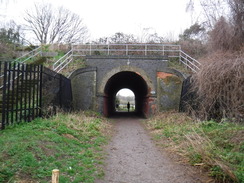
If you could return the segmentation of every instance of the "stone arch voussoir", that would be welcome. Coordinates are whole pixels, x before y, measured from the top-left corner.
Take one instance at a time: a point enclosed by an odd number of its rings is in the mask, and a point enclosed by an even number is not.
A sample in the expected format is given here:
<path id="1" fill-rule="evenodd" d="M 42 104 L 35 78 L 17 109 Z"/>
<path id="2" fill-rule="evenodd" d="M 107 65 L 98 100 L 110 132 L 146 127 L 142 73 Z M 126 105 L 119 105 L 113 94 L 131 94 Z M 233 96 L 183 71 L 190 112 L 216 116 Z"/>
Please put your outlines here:
<path id="1" fill-rule="evenodd" d="M 148 77 L 146 72 L 142 69 L 136 67 L 130 66 L 121 66 L 113 69 L 104 76 L 98 89 L 98 93 L 103 94 L 104 94 L 105 88 L 108 81 L 111 77 L 118 73 L 126 71 L 133 72 L 137 74 L 142 77 L 145 81 L 148 87 L 148 92 L 155 91 L 155 86 L 154 86 L 152 81 L 151 78 Z"/>

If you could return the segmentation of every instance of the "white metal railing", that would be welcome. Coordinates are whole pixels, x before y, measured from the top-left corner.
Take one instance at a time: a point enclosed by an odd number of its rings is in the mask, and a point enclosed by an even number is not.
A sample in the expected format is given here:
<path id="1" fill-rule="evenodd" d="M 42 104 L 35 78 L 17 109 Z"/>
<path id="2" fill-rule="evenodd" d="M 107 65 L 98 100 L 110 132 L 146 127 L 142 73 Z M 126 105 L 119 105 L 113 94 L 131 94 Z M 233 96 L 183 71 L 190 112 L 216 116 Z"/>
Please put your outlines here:
<path id="1" fill-rule="evenodd" d="M 10 62 L 24 63 L 28 60 L 30 60 L 30 59 L 35 57 L 39 55 L 42 55 L 42 47 L 40 46 L 27 53 L 23 55 L 12 61 Z M 22 75 L 21 72 L 20 74 L 16 76 L 10 80 L 11 83 L 20 76 Z M 1 80 L 4 76 L 3 72 L 1 75 L 0 73 L 0 78 Z M 1 84 L 0 87 L 1 90 L 3 88 L 3 84 Z M 14 69 L 16 69 L 15 67 Z M 14 68 L 14 65 L 13 66 Z"/>
<path id="2" fill-rule="evenodd" d="M 29 52 L 14 60 L 13 62 L 16 62 L 23 63 L 32 58 L 38 55 L 42 55 L 42 47 L 40 46 L 38 47 L 33 50 Z"/>
<path id="3" fill-rule="evenodd" d="M 73 45 L 72 47 L 74 54 L 74 56 L 87 55 L 95 55 L 99 54 L 104 55 L 142 55 L 146 56 L 151 55 L 157 55 L 178 56 L 179 58 L 179 51 L 181 50 L 180 45 L 166 44 L 93 44 L 88 44 L 84 45 Z"/>
<path id="4" fill-rule="evenodd" d="M 56 62 L 53 65 L 53 70 L 57 72 L 59 72 L 65 67 L 72 61 L 73 57 L 78 57 L 76 56 L 83 57 L 89 55 L 125 55 L 129 56 L 130 55 L 153 56 L 166 56 L 169 58 L 176 58 L 188 68 L 192 70 L 193 72 L 197 72 L 200 68 L 201 64 L 195 59 L 191 57 L 181 50 L 181 46 L 179 45 L 167 44 L 84 44 L 82 45 L 72 45 L 72 49 L 65 55 Z"/>
<path id="5" fill-rule="evenodd" d="M 71 50 L 68 52 L 62 57 L 53 64 L 53 70 L 57 72 L 59 72 L 69 64 L 73 59 L 73 51 Z"/>
<path id="6" fill-rule="evenodd" d="M 201 64 L 201 63 L 187 54 L 181 50 L 180 53 L 179 61 L 184 64 L 184 65 L 190 69 L 194 72 L 198 72 L 200 70 Z"/>

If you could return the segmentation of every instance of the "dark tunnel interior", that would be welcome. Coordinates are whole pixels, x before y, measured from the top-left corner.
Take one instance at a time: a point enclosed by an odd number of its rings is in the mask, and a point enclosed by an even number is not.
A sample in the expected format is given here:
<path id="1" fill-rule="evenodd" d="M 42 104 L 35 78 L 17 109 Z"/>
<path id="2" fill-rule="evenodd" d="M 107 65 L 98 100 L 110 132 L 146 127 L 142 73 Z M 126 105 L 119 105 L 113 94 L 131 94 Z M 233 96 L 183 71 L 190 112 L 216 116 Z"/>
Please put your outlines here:
<path id="1" fill-rule="evenodd" d="M 127 71 L 123 71 L 116 74 L 111 77 L 108 81 L 105 87 L 104 110 L 104 114 L 109 117 L 114 115 L 116 114 L 115 105 L 115 100 L 117 92 L 121 89 L 126 88 L 130 89 L 134 94 L 135 96 L 135 114 L 139 116 L 145 116 L 145 112 L 147 107 L 146 103 L 148 91 L 148 87 L 146 82 L 145 81 L 141 76 L 134 72 Z"/>

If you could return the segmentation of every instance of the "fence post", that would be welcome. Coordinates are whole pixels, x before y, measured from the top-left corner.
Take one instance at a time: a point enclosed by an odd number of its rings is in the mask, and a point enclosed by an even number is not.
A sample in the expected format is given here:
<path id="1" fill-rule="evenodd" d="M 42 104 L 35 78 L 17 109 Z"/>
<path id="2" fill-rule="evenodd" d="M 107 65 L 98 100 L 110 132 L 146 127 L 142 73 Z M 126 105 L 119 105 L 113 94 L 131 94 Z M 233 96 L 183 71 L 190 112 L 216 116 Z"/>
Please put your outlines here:
<path id="1" fill-rule="evenodd" d="M 59 183 L 59 170 L 58 169 L 54 169 L 53 171 L 52 169 L 52 183 Z"/>
<path id="2" fill-rule="evenodd" d="M 33 81 L 32 85 L 33 89 L 32 98 L 32 107 L 31 112 L 32 110 L 31 115 L 32 113 L 31 119 L 34 119 L 35 117 L 35 102 L 36 88 L 36 71 L 37 65 L 34 65 L 33 68 L 33 79 L 32 79 Z"/>
<path id="3" fill-rule="evenodd" d="M 62 108 L 62 91 L 63 93 L 62 88 L 63 90 L 62 85 L 63 84 L 62 75 L 60 74 L 58 74 L 59 78 L 58 76 L 59 80 L 59 95 L 58 93 L 59 97 L 59 107 Z"/>
<path id="4" fill-rule="evenodd" d="M 14 102 L 16 102 L 15 91 L 15 76 L 16 68 L 16 64 L 15 62 L 12 66 L 12 79 L 11 84 L 12 88 L 11 86 L 12 91 L 10 92 L 11 94 L 11 123 L 14 123 Z M 16 111 L 17 113 L 17 110 Z"/>
<path id="5" fill-rule="evenodd" d="M 15 107 L 16 105 L 15 109 L 16 107 L 16 114 L 15 119 L 17 122 L 19 118 L 18 111 L 19 103 L 20 93 L 22 92 L 19 92 L 19 88 L 20 76 L 20 65 L 21 64 L 17 63 L 17 68 L 16 66 L 17 70 L 17 75 L 16 88 L 16 92 L 17 90 L 16 95 L 16 100 L 17 98 L 16 102 Z"/>
<path id="6" fill-rule="evenodd" d="M 20 70 L 21 74 L 20 81 L 20 99 L 21 97 L 20 104 L 20 112 L 21 110 L 20 115 L 20 122 L 23 118 L 23 111 L 22 113 L 23 109 L 23 103 L 24 93 L 23 95 L 24 87 L 24 78 L 25 72 L 24 73 L 25 68 L 25 65 L 23 64 L 21 64 L 21 68 Z"/>
<path id="7" fill-rule="evenodd" d="M 24 121 L 27 122 L 27 109 L 28 91 L 27 93 L 28 89 L 27 81 L 28 79 L 28 74 L 29 66 L 27 65 L 25 65 L 24 76 Z"/>
<path id="8" fill-rule="evenodd" d="M 5 125 L 6 121 L 5 122 L 6 118 L 6 91 L 7 75 L 7 62 L 4 62 L 4 74 L 3 78 L 4 76 L 3 83 L 3 91 L 2 106 L 2 124 L 1 128 L 2 130 L 5 129 Z"/>
<path id="9" fill-rule="evenodd" d="M 5 111 L 6 117 L 5 119 L 6 123 L 4 124 L 9 125 L 9 119 L 10 105 L 9 106 L 10 100 L 10 95 L 9 91 L 11 90 L 11 76 L 12 78 L 11 69 L 11 63 L 7 63 L 7 75 L 6 73 L 7 80 L 6 93 L 4 94 L 8 95 L 6 97 L 6 101 L 5 101 L 7 105 L 7 107 L 5 107 Z"/>
<path id="10" fill-rule="evenodd" d="M 28 90 L 29 88 L 28 93 L 28 100 L 27 98 L 28 102 L 28 106 L 27 104 L 28 108 L 28 112 L 27 121 L 30 122 L 31 120 L 31 105 L 32 87 L 33 87 L 32 84 L 32 80 L 33 70 L 32 72 L 33 67 L 32 66 L 34 65 L 29 65 L 29 77 L 27 81 L 26 81 L 28 84 Z"/>
<path id="11" fill-rule="evenodd" d="M 39 90 L 39 96 L 40 94 L 39 101 L 39 105 L 38 103 L 39 107 L 39 117 L 42 117 L 42 91 L 43 85 L 42 87 L 43 73 L 43 65 L 40 66 L 39 75 L 40 78 L 39 83 L 39 87 L 40 85 Z"/>

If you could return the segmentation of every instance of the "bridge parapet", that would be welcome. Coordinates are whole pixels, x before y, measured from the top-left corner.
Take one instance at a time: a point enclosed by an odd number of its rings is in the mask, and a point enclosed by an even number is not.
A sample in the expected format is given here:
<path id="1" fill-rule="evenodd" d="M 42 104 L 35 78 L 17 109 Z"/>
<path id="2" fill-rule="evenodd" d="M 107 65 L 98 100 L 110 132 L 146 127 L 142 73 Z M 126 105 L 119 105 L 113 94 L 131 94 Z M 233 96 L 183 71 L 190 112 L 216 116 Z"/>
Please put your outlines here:
<path id="1" fill-rule="evenodd" d="M 69 63 L 71 62 L 70 57 L 71 54 L 73 60 L 73 57 L 85 57 L 89 55 L 104 56 L 135 56 L 133 55 L 140 56 L 160 56 L 164 57 L 165 56 L 169 58 L 176 58 L 188 68 L 194 72 L 200 71 L 201 63 L 187 54 L 181 50 L 181 46 L 179 45 L 167 44 L 84 44 L 80 45 L 72 45 L 72 49 L 69 52 L 70 54 L 64 56 L 64 58 L 60 58 L 53 66 L 54 71 L 55 70 L 59 70 L 55 67 L 61 66 L 65 66 L 60 68 L 63 68 Z M 61 71 L 60 69 L 58 72 Z"/>
<path id="2" fill-rule="evenodd" d="M 84 45 L 73 45 L 72 48 L 74 56 L 87 55 L 128 55 L 155 56 L 160 56 L 175 57 L 179 57 L 181 48 L 180 45 L 164 44 L 86 44 Z"/>

